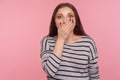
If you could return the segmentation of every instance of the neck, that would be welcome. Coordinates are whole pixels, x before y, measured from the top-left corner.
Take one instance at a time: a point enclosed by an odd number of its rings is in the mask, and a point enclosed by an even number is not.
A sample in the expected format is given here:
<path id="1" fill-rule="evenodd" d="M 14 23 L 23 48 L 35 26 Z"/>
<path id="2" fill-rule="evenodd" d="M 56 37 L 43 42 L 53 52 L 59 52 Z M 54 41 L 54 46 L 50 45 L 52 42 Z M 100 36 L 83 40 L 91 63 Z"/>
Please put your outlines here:
<path id="1" fill-rule="evenodd" d="M 73 32 L 71 32 L 68 36 L 65 42 L 72 42 L 74 40 L 75 36 Z"/>

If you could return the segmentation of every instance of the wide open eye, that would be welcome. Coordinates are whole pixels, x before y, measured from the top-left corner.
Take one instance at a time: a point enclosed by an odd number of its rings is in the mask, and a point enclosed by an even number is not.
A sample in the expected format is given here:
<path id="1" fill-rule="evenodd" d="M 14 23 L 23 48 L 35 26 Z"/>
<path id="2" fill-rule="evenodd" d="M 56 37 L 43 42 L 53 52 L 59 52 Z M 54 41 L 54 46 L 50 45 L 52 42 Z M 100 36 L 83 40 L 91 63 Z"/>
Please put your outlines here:
<path id="1" fill-rule="evenodd" d="M 58 14 L 57 19 L 61 19 L 62 17 L 63 16 L 59 15 Z"/>
<path id="2" fill-rule="evenodd" d="M 75 16 L 73 15 L 69 15 L 69 18 L 73 18 Z"/>

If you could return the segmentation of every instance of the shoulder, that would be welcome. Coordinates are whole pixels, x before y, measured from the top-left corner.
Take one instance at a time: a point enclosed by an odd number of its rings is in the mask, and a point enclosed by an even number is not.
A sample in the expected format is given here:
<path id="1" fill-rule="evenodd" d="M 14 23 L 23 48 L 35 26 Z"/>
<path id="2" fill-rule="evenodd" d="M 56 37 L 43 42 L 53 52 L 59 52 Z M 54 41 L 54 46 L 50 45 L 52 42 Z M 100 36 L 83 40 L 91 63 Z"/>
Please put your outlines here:
<path id="1" fill-rule="evenodd" d="M 93 53 L 97 54 L 97 47 L 96 47 L 96 44 L 94 40 L 92 37 L 88 36 L 84 36 L 83 39 L 86 41 L 86 45 L 88 45 L 90 49 L 90 52 Z M 88 44 L 87 44 L 88 43 Z"/>
<path id="2" fill-rule="evenodd" d="M 46 41 L 50 41 L 54 39 L 54 37 L 48 36 L 44 36 L 41 41 L 42 42 Z"/>
<path id="3" fill-rule="evenodd" d="M 95 45 L 95 41 L 92 37 L 88 36 L 83 36 L 83 41 L 85 41 L 89 43 L 91 44 L 89 45 Z"/>

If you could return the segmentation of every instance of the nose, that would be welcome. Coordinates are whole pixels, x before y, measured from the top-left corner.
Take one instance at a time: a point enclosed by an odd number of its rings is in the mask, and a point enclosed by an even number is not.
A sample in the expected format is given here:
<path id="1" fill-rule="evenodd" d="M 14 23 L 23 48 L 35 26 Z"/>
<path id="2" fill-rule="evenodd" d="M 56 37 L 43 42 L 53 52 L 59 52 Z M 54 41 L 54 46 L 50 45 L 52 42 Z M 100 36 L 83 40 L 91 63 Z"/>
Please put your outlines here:
<path id="1" fill-rule="evenodd" d="M 68 18 L 64 18 L 63 20 L 63 24 L 65 24 L 68 20 Z"/>

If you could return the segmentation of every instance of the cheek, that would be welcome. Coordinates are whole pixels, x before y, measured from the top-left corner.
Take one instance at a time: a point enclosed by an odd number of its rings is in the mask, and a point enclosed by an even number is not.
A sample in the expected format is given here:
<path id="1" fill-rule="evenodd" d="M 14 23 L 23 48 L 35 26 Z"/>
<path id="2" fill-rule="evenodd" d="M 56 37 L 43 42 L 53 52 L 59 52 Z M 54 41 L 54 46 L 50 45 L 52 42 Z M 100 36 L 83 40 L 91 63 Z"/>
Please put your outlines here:
<path id="1" fill-rule="evenodd" d="M 76 26 L 76 20 L 74 18 L 74 26 Z"/>
<path id="2" fill-rule="evenodd" d="M 56 20 L 55 21 L 56 27 L 58 28 L 60 24 L 60 21 Z"/>
<path id="3" fill-rule="evenodd" d="M 76 25 L 76 21 L 74 17 L 73 22 L 73 24 Z"/>
<path id="4" fill-rule="evenodd" d="M 58 28 L 59 26 L 61 21 L 59 20 L 55 20 L 55 23 Z"/>

